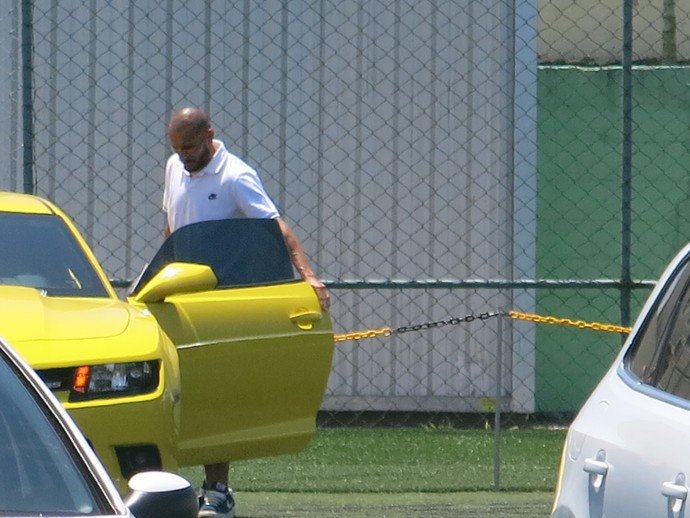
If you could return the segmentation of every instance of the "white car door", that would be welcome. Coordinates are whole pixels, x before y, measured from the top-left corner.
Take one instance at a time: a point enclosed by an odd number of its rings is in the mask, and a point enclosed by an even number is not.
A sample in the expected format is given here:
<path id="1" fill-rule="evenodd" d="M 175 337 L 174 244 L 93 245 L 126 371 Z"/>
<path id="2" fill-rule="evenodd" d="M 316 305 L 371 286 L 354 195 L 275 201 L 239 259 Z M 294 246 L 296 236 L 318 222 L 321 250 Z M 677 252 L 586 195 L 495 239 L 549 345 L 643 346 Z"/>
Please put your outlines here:
<path id="1" fill-rule="evenodd" d="M 690 259 L 687 252 L 675 261 L 662 278 L 660 284 L 643 311 L 632 335 L 617 360 L 590 397 L 569 429 L 563 456 L 561 474 L 553 514 L 554 518 L 576 517 L 677 518 L 686 516 L 688 481 L 690 474 L 690 333 Z"/>

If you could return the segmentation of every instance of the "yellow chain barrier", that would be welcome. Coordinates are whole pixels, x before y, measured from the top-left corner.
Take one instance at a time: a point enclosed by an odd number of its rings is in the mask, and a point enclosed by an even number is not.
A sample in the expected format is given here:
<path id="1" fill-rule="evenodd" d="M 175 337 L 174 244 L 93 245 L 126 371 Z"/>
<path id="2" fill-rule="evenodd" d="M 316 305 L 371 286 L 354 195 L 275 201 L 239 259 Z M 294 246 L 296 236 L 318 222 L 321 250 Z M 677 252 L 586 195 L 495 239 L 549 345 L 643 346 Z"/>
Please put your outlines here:
<path id="1" fill-rule="evenodd" d="M 507 315 L 514 319 L 521 319 L 539 323 L 556 324 L 575 326 L 581 329 L 591 329 L 601 331 L 623 333 L 630 333 L 632 329 L 631 327 L 620 326 L 611 324 L 606 324 L 594 322 L 588 322 L 581 320 L 574 320 L 566 318 L 559 318 L 551 316 L 542 316 L 534 314 L 523 313 L 516 311 L 509 311 Z"/>
<path id="2" fill-rule="evenodd" d="M 520 319 L 537 323 L 541 323 L 565 325 L 573 326 L 582 329 L 589 329 L 600 331 L 622 333 L 626 334 L 631 332 L 632 328 L 623 326 L 563 318 L 525 313 L 512 310 L 505 313 L 485 314 L 481 315 L 480 319 L 485 319 L 492 316 L 507 315 L 513 319 Z M 469 316 L 462 319 L 454 319 L 450 321 L 443 321 L 435 323 L 428 323 L 423 325 L 400 328 L 396 331 L 388 327 L 372 330 L 361 331 L 334 335 L 334 339 L 335 343 L 354 340 L 355 341 L 382 336 L 387 337 L 397 332 L 414 330 L 429 329 L 433 327 L 442 327 L 434 324 L 453 324 L 472 321 L 476 318 L 473 316 Z"/>
<path id="3" fill-rule="evenodd" d="M 376 330 L 372 330 L 356 332 L 351 332 L 351 333 L 335 335 L 334 337 L 335 343 L 340 342 L 354 340 L 356 341 L 368 338 L 373 338 L 379 336 L 389 336 L 393 333 L 390 327 L 386 327 Z"/>

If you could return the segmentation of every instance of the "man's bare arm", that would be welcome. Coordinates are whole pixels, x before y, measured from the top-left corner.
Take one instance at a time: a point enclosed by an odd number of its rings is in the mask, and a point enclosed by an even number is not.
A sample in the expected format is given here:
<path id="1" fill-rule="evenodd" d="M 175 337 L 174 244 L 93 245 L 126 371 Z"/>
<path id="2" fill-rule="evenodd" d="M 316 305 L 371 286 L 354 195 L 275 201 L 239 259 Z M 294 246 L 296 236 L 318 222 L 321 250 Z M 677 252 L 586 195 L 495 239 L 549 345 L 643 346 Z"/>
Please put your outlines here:
<path id="1" fill-rule="evenodd" d="M 330 297 L 327 288 L 310 267 L 309 262 L 302 246 L 297 237 L 289 225 L 280 217 L 276 218 L 287 246 L 290 257 L 295 268 L 304 281 L 311 285 L 315 290 L 321 306 L 324 310 L 328 310 L 330 305 Z"/>

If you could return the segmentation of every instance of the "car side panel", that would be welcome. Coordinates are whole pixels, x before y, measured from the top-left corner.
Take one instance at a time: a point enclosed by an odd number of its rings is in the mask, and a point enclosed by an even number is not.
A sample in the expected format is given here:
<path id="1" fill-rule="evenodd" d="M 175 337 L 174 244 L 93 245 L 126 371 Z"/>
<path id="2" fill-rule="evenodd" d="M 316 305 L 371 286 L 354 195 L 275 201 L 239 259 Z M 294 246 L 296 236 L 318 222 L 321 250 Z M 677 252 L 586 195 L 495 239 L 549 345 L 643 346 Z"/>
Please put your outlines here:
<path id="1" fill-rule="evenodd" d="M 192 465 L 293 452 L 304 448 L 315 431 L 315 418 L 324 394 L 331 365 L 334 343 L 329 315 L 321 311 L 313 289 L 302 281 L 270 286 L 235 288 L 172 296 L 161 303 L 147 305 L 178 349 L 181 379 L 181 409 L 177 456 L 181 465 Z"/>
<path id="2" fill-rule="evenodd" d="M 571 426 L 566 444 L 559 492 L 552 518 L 569 518 L 618 516 L 648 518 L 673 516 L 668 509 L 681 503 L 665 494 L 664 484 L 673 484 L 679 475 L 690 476 L 690 450 L 677 446 L 690 443 L 690 412 L 652 397 L 633 389 L 613 371 L 607 375 Z"/>

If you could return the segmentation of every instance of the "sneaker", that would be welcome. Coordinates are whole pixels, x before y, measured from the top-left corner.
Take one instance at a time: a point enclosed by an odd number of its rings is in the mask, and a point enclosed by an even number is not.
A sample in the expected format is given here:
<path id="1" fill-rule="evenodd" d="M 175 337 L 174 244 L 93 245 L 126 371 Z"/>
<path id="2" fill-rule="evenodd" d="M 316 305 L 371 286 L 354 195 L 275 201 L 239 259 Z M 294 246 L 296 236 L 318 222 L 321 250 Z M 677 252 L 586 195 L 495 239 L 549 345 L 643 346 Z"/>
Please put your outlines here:
<path id="1" fill-rule="evenodd" d="M 198 515 L 199 518 L 234 518 L 235 512 L 235 504 L 231 489 L 224 484 L 218 483 L 211 489 L 207 488 L 204 482 L 200 498 L 200 507 Z"/>

